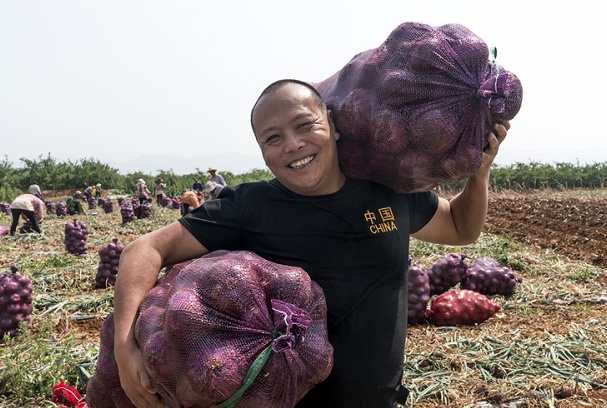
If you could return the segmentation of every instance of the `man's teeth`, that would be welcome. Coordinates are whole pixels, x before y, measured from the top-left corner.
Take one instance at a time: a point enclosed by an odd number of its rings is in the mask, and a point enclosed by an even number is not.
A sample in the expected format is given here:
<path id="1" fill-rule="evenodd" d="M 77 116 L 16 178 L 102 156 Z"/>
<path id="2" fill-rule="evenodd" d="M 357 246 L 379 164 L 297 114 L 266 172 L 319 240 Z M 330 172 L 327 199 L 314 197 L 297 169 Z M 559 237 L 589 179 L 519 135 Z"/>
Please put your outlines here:
<path id="1" fill-rule="evenodd" d="M 314 156 L 310 156 L 308 157 L 290 164 L 290 167 L 294 169 L 298 169 L 302 168 L 306 165 L 311 162 Z"/>

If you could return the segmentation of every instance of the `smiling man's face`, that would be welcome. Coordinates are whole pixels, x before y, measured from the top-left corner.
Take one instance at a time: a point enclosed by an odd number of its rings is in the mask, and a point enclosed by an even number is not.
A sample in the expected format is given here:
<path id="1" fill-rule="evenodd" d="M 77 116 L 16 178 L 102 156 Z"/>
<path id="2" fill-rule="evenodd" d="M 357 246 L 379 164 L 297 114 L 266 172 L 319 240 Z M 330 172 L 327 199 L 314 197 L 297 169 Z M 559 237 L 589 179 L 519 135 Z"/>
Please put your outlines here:
<path id="1" fill-rule="evenodd" d="M 292 191 L 302 195 L 322 195 L 334 193 L 345 183 L 345 177 L 339 167 L 336 142 L 339 136 L 334 127 L 331 112 L 326 115 L 310 90 L 302 85 L 294 83 L 287 83 L 265 95 L 258 101 L 252 116 L 253 128 L 266 164 L 280 182 Z"/>

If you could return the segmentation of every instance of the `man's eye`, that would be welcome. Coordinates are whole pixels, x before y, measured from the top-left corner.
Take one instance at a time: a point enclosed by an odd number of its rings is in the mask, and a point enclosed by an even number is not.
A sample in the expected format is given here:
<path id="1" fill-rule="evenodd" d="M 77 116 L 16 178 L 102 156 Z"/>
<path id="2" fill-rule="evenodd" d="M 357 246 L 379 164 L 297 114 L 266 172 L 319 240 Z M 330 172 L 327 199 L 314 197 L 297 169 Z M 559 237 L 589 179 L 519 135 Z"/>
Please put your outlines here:
<path id="1" fill-rule="evenodd" d="M 266 138 L 266 143 L 269 143 L 275 141 L 279 139 L 279 136 L 277 135 L 272 135 Z"/>
<path id="2" fill-rule="evenodd" d="M 311 123 L 307 122 L 305 123 L 303 123 L 297 126 L 297 129 L 303 129 L 307 127 L 311 126 Z"/>

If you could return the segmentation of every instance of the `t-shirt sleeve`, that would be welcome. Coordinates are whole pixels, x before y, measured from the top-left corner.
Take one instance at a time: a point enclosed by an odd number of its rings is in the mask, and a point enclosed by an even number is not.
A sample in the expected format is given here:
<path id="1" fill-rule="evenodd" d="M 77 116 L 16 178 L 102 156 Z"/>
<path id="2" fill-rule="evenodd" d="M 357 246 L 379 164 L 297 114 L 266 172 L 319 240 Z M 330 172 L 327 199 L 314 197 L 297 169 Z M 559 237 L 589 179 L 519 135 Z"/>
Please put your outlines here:
<path id="1" fill-rule="evenodd" d="M 412 194 L 409 205 L 410 215 L 410 234 L 414 234 L 424 227 L 433 217 L 438 207 L 438 196 L 432 191 Z"/>
<path id="2" fill-rule="evenodd" d="M 227 187 L 222 190 L 220 198 L 204 202 L 201 206 L 190 212 L 178 220 L 196 239 L 210 251 L 221 250 L 236 250 L 240 241 L 240 224 L 238 215 L 237 194 L 231 188 Z"/>

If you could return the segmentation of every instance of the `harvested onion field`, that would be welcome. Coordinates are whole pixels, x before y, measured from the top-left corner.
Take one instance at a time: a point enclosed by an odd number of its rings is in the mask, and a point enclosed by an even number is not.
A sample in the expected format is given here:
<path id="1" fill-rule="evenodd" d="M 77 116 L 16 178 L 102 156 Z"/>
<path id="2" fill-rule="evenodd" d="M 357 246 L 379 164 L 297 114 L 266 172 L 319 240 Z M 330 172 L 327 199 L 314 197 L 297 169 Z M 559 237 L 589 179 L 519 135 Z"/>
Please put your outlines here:
<path id="1" fill-rule="evenodd" d="M 508 192 L 492 193 L 486 231 L 475 245 L 457 248 L 412 241 L 411 253 L 414 263 L 428 267 L 450 252 L 465 253 L 470 260 L 488 255 L 524 279 L 511 296 L 490 296 L 502 308 L 495 316 L 477 326 L 437 327 L 428 323 L 409 327 L 405 359 L 405 382 L 412 391 L 409 401 L 411 407 L 606 407 L 607 400 L 607 191 L 597 192 Z M 0 407 L 53 407 L 50 387 L 63 379 L 84 394 L 86 381 L 94 371 L 98 348 L 99 329 L 104 318 L 112 309 L 112 289 L 94 289 L 99 257 L 97 251 L 115 238 L 125 244 L 178 218 L 180 211 L 155 207 L 153 217 L 123 224 L 116 204 L 114 213 L 82 216 L 77 218 L 89 227 L 88 255 L 67 255 L 63 241 L 64 226 L 73 218 L 46 216 L 42 224 L 43 233 L 0 237 L 0 271 L 7 273 L 9 264 L 16 264 L 34 283 L 32 332 L 18 341 L 0 345 Z M 0 214 L 0 225 L 8 226 L 11 218 Z"/>

